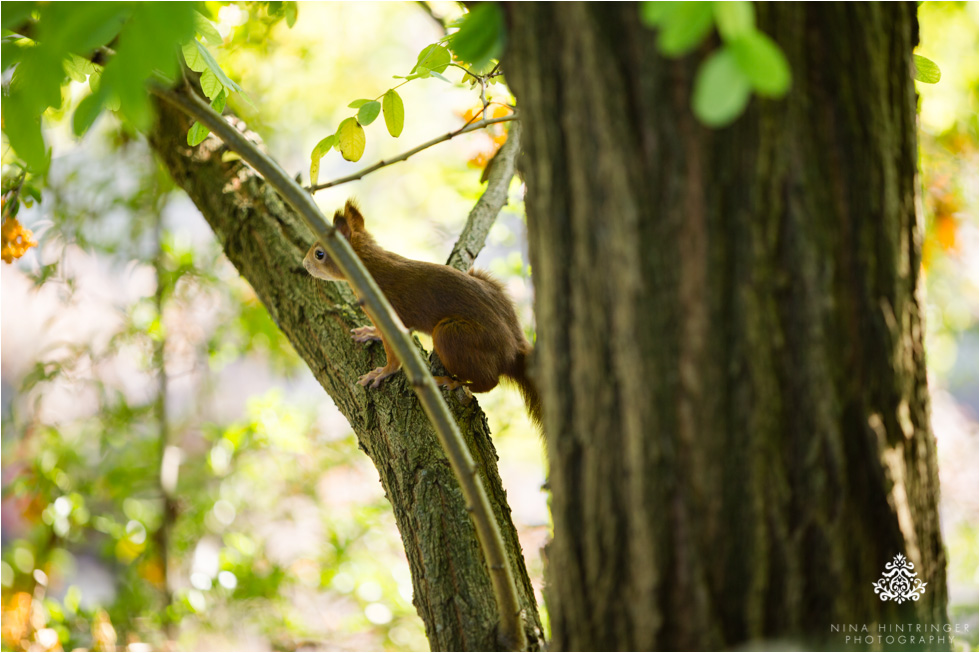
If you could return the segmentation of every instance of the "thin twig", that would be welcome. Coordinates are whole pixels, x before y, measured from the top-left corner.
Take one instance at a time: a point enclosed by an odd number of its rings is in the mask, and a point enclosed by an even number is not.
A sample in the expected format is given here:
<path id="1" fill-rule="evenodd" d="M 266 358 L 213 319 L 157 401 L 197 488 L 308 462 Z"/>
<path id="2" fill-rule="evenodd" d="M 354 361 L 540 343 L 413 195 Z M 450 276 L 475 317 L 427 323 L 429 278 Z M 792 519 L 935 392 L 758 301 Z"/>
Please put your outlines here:
<path id="1" fill-rule="evenodd" d="M 423 150 L 456 137 L 463 134 L 478 130 L 493 124 L 511 121 L 519 119 L 515 113 L 507 116 L 482 120 L 468 124 L 461 128 L 428 141 L 408 151 L 393 158 L 380 161 L 349 176 L 341 178 L 306 188 L 307 191 L 311 193 L 360 179 L 366 175 L 379 169 L 405 160 Z"/>
<path id="2" fill-rule="evenodd" d="M 177 510 L 174 494 L 176 487 L 177 469 L 167 469 L 178 462 L 168 452 L 170 437 L 167 400 L 169 381 L 166 365 L 167 338 L 163 329 L 164 334 L 154 345 L 153 358 L 154 366 L 157 371 L 157 385 L 155 403 L 158 436 L 158 470 L 157 479 L 162 501 L 162 518 L 154 535 L 163 578 L 161 586 L 164 602 L 162 614 L 164 631 L 168 640 L 172 642 L 176 639 L 176 625 L 170 614 L 173 601 L 170 568 L 170 535 L 173 528 Z M 158 321 L 163 322 L 166 293 L 163 233 L 163 213 L 157 210 L 154 226 L 154 235 L 156 250 L 154 265 L 157 287 L 154 299 Z"/>
<path id="3" fill-rule="evenodd" d="M 507 140 L 489 164 L 488 183 L 486 189 L 469 214 L 467 221 L 447 261 L 448 265 L 464 271 L 470 267 L 484 246 L 488 233 L 503 206 L 507 204 L 509 187 L 516 170 L 516 161 L 521 145 L 521 124 L 518 120 L 508 131 Z"/>
<path id="4" fill-rule="evenodd" d="M 514 578 L 498 524 L 491 509 L 485 488 L 479 476 L 471 473 L 475 463 L 428 368 L 393 309 L 348 242 L 337 230 L 327 224 L 312 197 L 271 158 L 261 151 L 197 96 L 187 96 L 153 85 L 151 92 L 206 127 L 259 173 L 300 216 L 327 251 L 361 300 L 368 315 L 402 362 L 407 377 L 441 442 L 467 503 L 473 507 L 472 517 L 490 574 L 499 619 L 501 643 L 512 650 L 525 650 L 527 645 Z"/>
<path id="5" fill-rule="evenodd" d="M 429 3 L 424 0 L 419 0 L 415 3 L 421 7 L 426 14 L 436 23 L 444 34 L 447 32 L 447 26 L 444 19 L 436 15 Z"/>

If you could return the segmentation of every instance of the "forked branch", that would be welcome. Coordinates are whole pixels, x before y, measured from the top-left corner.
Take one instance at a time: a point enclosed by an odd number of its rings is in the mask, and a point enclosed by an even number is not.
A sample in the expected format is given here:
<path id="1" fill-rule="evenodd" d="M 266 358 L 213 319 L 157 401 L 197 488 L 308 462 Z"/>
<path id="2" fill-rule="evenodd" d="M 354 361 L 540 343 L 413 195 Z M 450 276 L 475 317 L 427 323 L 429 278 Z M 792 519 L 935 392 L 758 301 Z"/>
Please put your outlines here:
<path id="1" fill-rule="evenodd" d="M 197 96 L 180 94 L 171 89 L 151 87 L 151 92 L 206 127 L 259 173 L 296 211 L 328 252 L 363 302 L 364 308 L 403 363 L 405 372 L 438 436 L 469 506 L 490 575 L 500 622 L 499 632 L 502 645 L 512 650 L 525 650 L 527 645 L 514 578 L 498 525 L 492 512 L 487 494 L 472 457 L 426 365 L 391 306 L 346 240 L 326 221 L 310 194 L 289 177 L 275 161 L 261 151 Z"/>

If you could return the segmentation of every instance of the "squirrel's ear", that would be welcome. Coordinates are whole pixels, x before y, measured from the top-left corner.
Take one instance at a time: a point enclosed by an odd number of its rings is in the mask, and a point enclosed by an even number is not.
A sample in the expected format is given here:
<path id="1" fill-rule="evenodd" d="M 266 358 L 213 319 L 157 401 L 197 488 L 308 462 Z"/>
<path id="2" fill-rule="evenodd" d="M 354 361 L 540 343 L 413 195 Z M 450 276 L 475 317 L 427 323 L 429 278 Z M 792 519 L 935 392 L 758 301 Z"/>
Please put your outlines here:
<path id="1" fill-rule="evenodd" d="M 353 199 L 348 199 L 345 206 L 344 212 L 344 216 L 349 224 L 352 231 L 365 231 L 364 219 Z"/>
<path id="2" fill-rule="evenodd" d="M 333 226 L 349 241 L 351 238 L 351 228 L 346 218 L 338 211 L 335 214 L 333 221 Z"/>

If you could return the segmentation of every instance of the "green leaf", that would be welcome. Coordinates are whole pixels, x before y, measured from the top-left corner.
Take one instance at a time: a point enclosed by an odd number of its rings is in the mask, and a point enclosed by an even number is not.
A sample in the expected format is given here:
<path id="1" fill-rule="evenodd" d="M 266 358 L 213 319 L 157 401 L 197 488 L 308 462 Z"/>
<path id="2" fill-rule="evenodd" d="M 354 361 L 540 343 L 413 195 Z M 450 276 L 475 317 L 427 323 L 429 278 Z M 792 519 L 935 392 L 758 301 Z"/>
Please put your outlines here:
<path id="1" fill-rule="evenodd" d="M 394 89 L 390 89 L 384 95 L 382 99 L 382 105 L 386 126 L 390 135 L 397 138 L 402 133 L 404 125 L 404 107 L 403 102 L 398 93 Z"/>
<path id="2" fill-rule="evenodd" d="M 223 71 L 220 66 L 205 46 L 196 40 L 193 42 L 206 66 L 217 78 L 220 83 L 231 91 L 236 92 L 244 96 L 244 93 L 239 85 L 230 79 Z"/>
<path id="3" fill-rule="evenodd" d="M 366 126 L 372 123 L 378 116 L 381 110 L 381 103 L 376 101 L 371 101 L 360 107 L 357 116 L 357 120 L 362 126 Z"/>
<path id="4" fill-rule="evenodd" d="M 348 106 L 349 108 L 358 109 L 364 105 L 372 101 L 368 99 L 358 99 L 351 102 Z"/>
<path id="5" fill-rule="evenodd" d="M 289 1 L 284 3 L 284 12 L 286 23 L 288 28 L 292 28 L 295 24 L 298 17 L 298 3 L 294 1 Z"/>
<path id="6" fill-rule="evenodd" d="M 316 146 L 313 151 L 317 156 L 321 157 L 337 144 L 338 138 L 336 134 L 333 134 L 322 139 Z"/>
<path id="7" fill-rule="evenodd" d="M 31 12 L 37 8 L 38 3 L 34 2 L 8 2 L 3 6 L 2 18 L 0 18 L 0 26 L 6 30 L 17 28 L 30 17 Z"/>
<path id="8" fill-rule="evenodd" d="M 159 3 L 147 2 L 128 5 L 130 16 L 120 32 L 113 57 L 107 63 L 102 75 L 102 85 L 110 98 L 118 98 L 121 114 L 128 123 L 140 130 L 148 129 L 152 120 L 153 112 L 146 86 L 146 81 L 159 73 L 168 78 L 174 78 L 179 72 L 178 61 L 173 55 L 174 46 L 194 37 L 194 6 L 189 3 Z"/>
<path id="9" fill-rule="evenodd" d="M 41 47 L 27 48 L 19 64 L 13 72 L 10 85 L 10 98 L 18 97 L 25 107 L 39 115 L 49 107 L 60 107 L 62 102 L 61 85 L 65 75 L 61 59 L 56 61 L 47 59 Z M 9 99 L 5 96 L 3 102 Z"/>
<path id="10" fill-rule="evenodd" d="M 773 98 L 782 97 L 789 90 L 791 82 L 791 72 L 787 59 L 777 44 L 765 34 L 756 30 L 752 31 L 727 44 L 737 65 L 759 95 Z"/>
<path id="11" fill-rule="evenodd" d="M 0 108 L 3 117 L 4 131 L 11 147 L 33 173 L 42 174 L 46 171 L 50 163 L 50 153 L 45 145 L 41 129 L 40 115 L 35 113 L 25 104 L 10 97 L 5 100 Z"/>
<path id="12" fill-rule="evenodd" d="M 104 98 L 102 94 L 97 92 L 93 92 L 83 99 L 77 107 L 73 115 L 72 125 L 74 134 L 80 136 L 87 132 L 104 108 Z"/>
<path id="13" fill-rule="evenodd" d="M 212 45 L 219 46 L 223 44 L 223 39 L 220 33 L 209 19 L 199 12 L 195 12 L 194 16 L 196 33 L 200 35 L 206 42 Z"/>
<path id="14" fill-rule="evenodd" d="M 449 38 L 449 46 L 458 59 L 477 67 L 485 65 L 492 59 L 499 59 L 505 44 L 506 33 L 502 11 L 497 2 L 483 2 L 475 6 L 466 16 L 458 31 Z"/>
<path id="15" fill-rule="evenodd" d="M 658 46 L 661 53 L 670 57 L 679 57 L 695 49 L 708 35 L 713 25 L 714 12 L 711 3 L 703 2 L 683 2 L 662 23 L 658 42 Z"/>
<path id="16" fill-rule="evenodd" d="M 640 14 L 641 20 L 646 27 L 652 28 L 659 27 L 668 20 L 674 11 L 678 8 L 681 3 L 673 1 L 646 1 L 640 3 Z"/>
<path id="17" fill-rule="evenodd" d="M 208 128 L 196 121 L 190 127 L 187 136 L 187 142 L 189 146 L 196 146 L 205 140 L 209 133 L 210 133 Z"/>
<path id="18" fill-rule="evenodd" d="M 925 83 L 934 84 L 939 82 L 941 78 L 941 71 L 938 65 L 930 59 L 917 54 L 913 54 L 914 80 Z"/>
<path id="19" fill-rule="evenodd" d="M 726 41 L 737 39 L 755 30 L 755 13 L 753 3 L 745 0 L 735 0 L 731 1 L 714 3 L 714 17 L 719 32 Z"/>
<path id="20" fill-rule="evenodd" d="M 310 184 L 314 187 L 318 182 L 318 178 L 320 165 L 320 161 L 325 154 L 338 143 L 337 134 L 328 136 L 323 139 L 316 145 L 311 153 Z"/>
<path id="21" fill-rule="evenodd" d="M 227 91 L 223 89 L 213 100 L 211 103 L 211 107 L 214 111 L 218 113 L 222 113 L 226 105 L 227 97 Z"/>
<path id="22" fill-rule="evenodd" d="M 341 123 L 338 129 L 337 134 L 340 150 L 342 155 L 346 160 L 354 162 L 358 161 L 363 154 L 365 148 L 366 140 L 363 128 L 354 118 L 348 118 Z"/>
<path id="23" fill-rule="evenodd" d="M 44 47 L 62 47 L 64 52 L 74 52 L 85 56 L 100 46 L 106 45 L 115 38 L 126 23 L 132 18 L 137 18 L 146 10 L 122 3 L 101 3 L 89 2 L 60 5 L 44 4 L 40 5 L 36 39 Z M 182 10 L 177 12 L 176 22 L 180 22 L 186 13 Z M 162 25 L 161 30 L 166 31 L 169 25 Z M 8 13 L 6 4 L 3 13 Z"/>
<path id="24" fill-rule="evenodd" d="M 120 108 L 119 98 L 113 96 L 107 92 L 102 92 L 102 101 L 105 109 L 113 111 L 118 111 Z M 101 73 L 97 72 L 89 75 L 89 86 L 93 93 L 99 93 L 102 87 L 101 82 L 102 77 Z"/>
<path id="25" fill-rule="evenodd" d="M 418 69 L 423 68 L 441 73 L 446 69 L 451 62 L 451 55 L 448 49 L 444 46 L 437 44 L 432 44 L 423 49 L 418 56 L 416 65 L 411 72 L 415 73 Z"/>
<path id="26" fill-rule="evenodd" d="M 211 99 L 215 98 L 219 93 L 223 92 L 224 87 L 215 74 L 211 69 L 207 69 L 202 74 L 200 78 L 200 83 L 203 91 L 208 98 Z"/>
<path id="27" fill-rule="evenodd" d="M 708 56 L 698 69 L 694 83 L 692 106 L 695 115 L 705 124 L 712 127 L 720 127 L 731 123 L 744 111 L 751 93 L 751 84 L 726 45 Z"/>

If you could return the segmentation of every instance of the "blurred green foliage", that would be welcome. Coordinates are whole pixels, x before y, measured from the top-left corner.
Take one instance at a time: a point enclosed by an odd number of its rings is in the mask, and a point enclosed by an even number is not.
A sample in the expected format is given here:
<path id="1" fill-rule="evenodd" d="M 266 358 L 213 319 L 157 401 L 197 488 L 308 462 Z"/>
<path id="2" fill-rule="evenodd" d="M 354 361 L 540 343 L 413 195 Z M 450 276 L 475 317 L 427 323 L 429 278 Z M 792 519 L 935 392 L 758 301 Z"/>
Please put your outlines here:
<path id="1" fill-rule="evenodd" d="M 31 111 L 44 112 L 43 161 L 31 159 L 27 176 L 9 147 L 4 150 L 5 195 L 20 182 L 19 216 L 37 232 L 41 245 L 3 276 L 7 306 L 20 305 L 20 318 L 4 322 L 3 478 L 3 649 L 201 649 L 333 647 L 360 649 L 425 649 L 424 632 L 414 609 L 408 566 L 375 470 L 359 451 L 355 439 L 248 286 L 239 279 L 204 224 L 151 157 L 138 131 L 146 124 L 104 84 L 109 71 L 69 58 L 65 70 L 49 65 L 50 86 L 61 88 L 45 107 L 25 100 Z M 440 37 L 433 20 L 413 6 L 370 10 L 373 23 L 395 35 L 408 15 L 418 18 L 404 48 L 387 54 L 375 75 L 363 75 L 373 45 L 360 37 L 328 55 L 331 63 L 353 56 L 343 75 L 326 80 L 315 60 L 292 76 L 254 77 L 323 49 L 322 29 L 340 14 L 365 11 L 354 6 L 312 7 L 305 29 L 296 3 L 188 4 L 215 19 L 214 25 L 191 15 L 201 41 L 254 96 L 251 105 L 225 81 L 215 91 L 275 141 L 291 127 L 311 135 L 358 94 L 399 70 L 392 59 L 418 66 L 415 53 Z M 425 183 L 390 188 L 385 199 L 395 203 L 410 189 L 417 210 L 421 200 L 440 206 L 437 239 L 415 236 L 414 247 L 431 255 L 453 236 L 479 188 L 478 173 L 465 170 L 472 140 L 453 144 L 456 155 L 427 174 Z M 405 124 L 405 104 L 385 95 L 384 119 L 392 137 L 402 130 L 417 142 L 422 129 L 459 125 L 459 102 L 479 103 L 478 95 L 441 83 L 455 94 L 432 119 Z M 92 44 L 61 44 L 62 54 L 7 41 L 3 68 L 21 78 L 24 60 L 51 61 Z M 109 44 L 152 8 L 124 3 L 109 9 L 131 19 L 98 37 Z M 302 99 L 304 117 L 323 116 L 321 123 L 290 120 L 281 111 L 295 97 Z M 418 228 L 419 222 L 378 221 L 390 239 Z M 503 432 L 523 408 L 508 399 L 495 419 Z M 424 89 L 405 96 L 410 111 L 428 103 Z M 31 3 L 20 8 L 51 17 L 59 6 Z M 4 26 L 27 17 L 4 7 Z M 417 192 L 435 186 L 443 193 L 425 200 Z M 302 153 L 303 140 L 291 135 L 291 151 Z M 334 89 L 326 96 L 309 91 L 313 87 Z"/>
<path id="2" fill-rule="evenodd" d="M 313 403 L 290 401 L 282 389 L 263 390 L 244 398 L 239 418 L 222 418 L 213 411 L 237 365 L 254 364 L 270 370 L 270 387 L 289 384 L 305 369 L 255 297 L 222 260 L 216 242 L 191 243 L 167 214 L 180 197 L 141 143 L 129 142 L 107 152 L 85 152 L 57 162 L 45 192 L 45 265 L 26 273 L 39 287 L 32 301 L 50 304 L 49 328 L 67 328 L 58 312 L 83 320 L 90 306 L 113 315 L 112 324 L 74 343 L 61 343 L 55 333 L 38 338 L 46 347 L 5 399 L 3 417 L 4 500 L 3 595 L 3 648 L 26 648 L 54 640 L 62 647 L 100 650 L 141 643 L 153 648 L 227 648 L 258 640 L 258 647 L 296 648 L 306 641 L 323 641 L 331 631 L 352 636 L 369 630 L 364 647 L 420 648 L 425 642 L 411 604 L 411 579 L 390 570 L 403 556 L 375 475 L 344 424 L 316 424 Z M 326 630 L 316 610 L 332 604 L 338 620 Z M 104 268 L 93 289 L 89 263 Z M 350 492 L 354 500 L 345 504 L 331 494 Z M 141 280 L 137 289 L 126 288 L 126 278 Z M 91 155 L 106 157 L 95 172 Z M 164 365 L 153 355 L 162 346 Z"/>
<path id="3" fill-rule="evenodd" d="M 942 490 L 941 513 L 949 563 L 948 571 L 951 617 L 971 625 L 965 634 L 972 650 L 977 650 L 978 581 L 978 500 L 976 483 L 978 444 L 980 330 L 980 223 L 978 147 L 978 34 L 980 30 L 977 2 L 928 2 L 919 4 L 920 44 L 916 51 L 928 53 L 943 71 L 939 84 L 918 84 L 920 125 L 920 161 L 925 219 L 922 269 L 926 283 L 926 354 Z"/>

